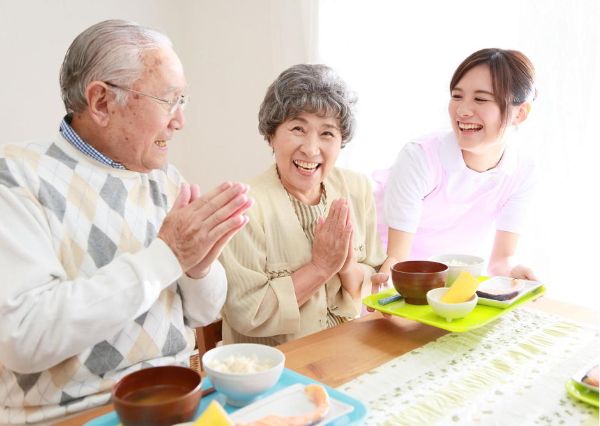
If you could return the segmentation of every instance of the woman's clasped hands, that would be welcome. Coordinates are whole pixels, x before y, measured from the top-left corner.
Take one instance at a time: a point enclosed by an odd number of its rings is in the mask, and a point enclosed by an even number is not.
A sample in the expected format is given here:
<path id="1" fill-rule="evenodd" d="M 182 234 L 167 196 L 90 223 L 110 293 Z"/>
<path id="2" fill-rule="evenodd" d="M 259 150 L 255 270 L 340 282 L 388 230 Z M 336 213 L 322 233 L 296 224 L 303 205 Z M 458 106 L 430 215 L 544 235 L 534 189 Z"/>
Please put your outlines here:
<path id="1" fill-rule="evenodd" d="M 350 217 L 349 208 L 345 199 L 339 199 L 332 202 L 327 218 L 320 218 L 316 225 L 312 253 L 312 263 L 327 276 L 327 280 L 340 271 L 346 264 L 352 250 L 352 224 Z"/>
<path id="2" fill-rule="evenodd" d="M 326 281 L 336 274 L 340 274 L 342 286 L 354 296 L 359 292 L 362 281 L 362 270 L 357 263 L 353 246 L 353 228 L 350 210 L 346 199 L 337 199 L 332 203 L 327 218 L 320 218 L 316 226 L 312 254 L 312 262 L 326 277 Z"/>

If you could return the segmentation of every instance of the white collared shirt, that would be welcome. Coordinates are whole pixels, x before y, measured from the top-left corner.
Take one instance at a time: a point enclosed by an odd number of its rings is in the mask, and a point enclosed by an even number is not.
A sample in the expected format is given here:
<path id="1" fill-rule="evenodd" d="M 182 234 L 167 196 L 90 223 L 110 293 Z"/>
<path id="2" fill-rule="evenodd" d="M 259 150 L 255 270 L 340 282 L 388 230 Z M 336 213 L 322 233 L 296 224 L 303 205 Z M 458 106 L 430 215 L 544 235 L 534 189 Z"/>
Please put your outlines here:
<path id="1" fill-rule="evenodd" d="M 430 256 L 445 253 L 465 253 L 487 256 L 490 251 L 494 229 L 521 234 L 526 221 L 526 211 L 533 193 L 534 181 L 534 163 L 513 146 L 508 145 L 501 160 L 496 167 L 484 172 L 476 172 L 466 166 L 454 134 L 450 133 L 435 134 L 407 144 L 400 153 L 392 168 L 385 190 L 384 212 L 386 224 L 391 228 L 415 234 L 410 258 L 424 259 Z"/>

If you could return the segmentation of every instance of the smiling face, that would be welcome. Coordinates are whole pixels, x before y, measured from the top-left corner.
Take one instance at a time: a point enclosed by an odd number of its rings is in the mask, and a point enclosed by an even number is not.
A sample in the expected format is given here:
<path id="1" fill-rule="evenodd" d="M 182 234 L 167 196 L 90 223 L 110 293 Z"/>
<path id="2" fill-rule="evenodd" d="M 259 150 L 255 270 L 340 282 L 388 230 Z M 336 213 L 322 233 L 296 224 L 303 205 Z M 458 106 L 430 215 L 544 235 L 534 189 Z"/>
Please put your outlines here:
<path id="1" fill-rule="evenodd" d="M 487 65 L 478 65 L 467 72 L 464 76 L 452 90 L 448 110 L 453 129 L 461 149 L 476 154 L 481 154 L 492 151 L 504 150 L 502 138 L 504 132 L 500 108 L 495 99 L 490 72 Z M 509 116 L 513 112 L 509 110 Z"/>
<path id="2" fill-rule="evenodd" d="M 282 184 L 287 191 L 299 200 L 307 204 L 315 204 L 319 202 L 321 191 L 321 184 L 334 166 L 340 151 L 342 138 L 338 119 L 331 117 L 322 117 L 313 113 L 300 112 L 295 118 L 284 121 L 276 130 L 269 142 L 273 149 L 276 163 Z"/>
<path id="3" fill-rule="evenodd" d="M 145 172 L 162 167 L 167 162 L 168 144 L 175 130 L 183 128 L 185 119 L 181 107 L 172 116 L 167 112 L 168 107 L 149 97 L 129 92 L 125 105 L 120 105 L 115 102 L 110 102 L 108 108 L 110 120 L 106 130 L 109 142 L 103 151 L 113 160 L 121 163 L 129 170 Z M 144 70 L 141 76 L 130 88 L 137 91 L 171 101 L 181 94 L 186 86 L 186 82 L 181 62 L 172 49 L 166 47 L 148 51 L 142 57 Z"/>

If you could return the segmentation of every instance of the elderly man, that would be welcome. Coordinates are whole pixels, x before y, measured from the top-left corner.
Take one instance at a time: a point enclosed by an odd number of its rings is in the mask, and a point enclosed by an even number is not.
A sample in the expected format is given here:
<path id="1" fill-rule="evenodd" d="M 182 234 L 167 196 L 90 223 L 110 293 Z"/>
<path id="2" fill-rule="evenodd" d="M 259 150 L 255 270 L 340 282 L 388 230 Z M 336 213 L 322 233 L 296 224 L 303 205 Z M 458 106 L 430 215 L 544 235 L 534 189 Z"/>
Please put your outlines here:
<path id="1" fill-rule="evenodd" d="M 193 328 L 214 321 L 224 302 L 227 288 L 224 271 L 216 259 L 227 241 L 248 222 L 243 214 L 251 205 L 245 184 L 225 183 L 201 196 L 197 186 L 186 184 L 176 169 L 167 163 L 168 144 L 175 131 L 183 128 L 186 84 L 183 68 L 166 35 L 133 23 L 112 20 L 96 24 L 79 35 L 68 49 L 60 74 L 61 92 L 67 111 L 56 139 L 47 143 L 8 144 L 0 147 L 0 270 L 0 423 L 42 422 L 109 401 L 110 385 L 128 373 L 151 365 L 186 364 L 194 345 Z"/>

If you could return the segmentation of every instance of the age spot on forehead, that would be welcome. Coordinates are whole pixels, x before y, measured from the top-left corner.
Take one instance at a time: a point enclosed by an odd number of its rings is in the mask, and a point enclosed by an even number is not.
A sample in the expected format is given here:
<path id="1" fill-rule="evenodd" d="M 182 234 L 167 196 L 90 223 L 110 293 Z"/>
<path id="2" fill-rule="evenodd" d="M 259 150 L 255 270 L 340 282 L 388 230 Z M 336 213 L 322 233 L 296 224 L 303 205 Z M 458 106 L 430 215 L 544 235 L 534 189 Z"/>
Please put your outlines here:
<path id="1" fill-rule="evenodd" d="M 159 67 L 152 65 L 148 65 L 144 71 L 144 76 L 145 74 L 146 78 L 153 78 L 154 74 L 160 74 L 159 69 Z"/>

